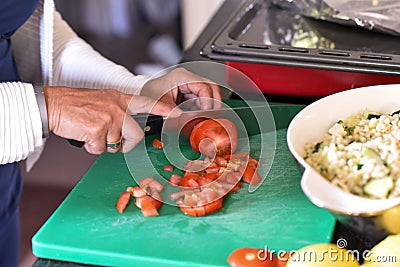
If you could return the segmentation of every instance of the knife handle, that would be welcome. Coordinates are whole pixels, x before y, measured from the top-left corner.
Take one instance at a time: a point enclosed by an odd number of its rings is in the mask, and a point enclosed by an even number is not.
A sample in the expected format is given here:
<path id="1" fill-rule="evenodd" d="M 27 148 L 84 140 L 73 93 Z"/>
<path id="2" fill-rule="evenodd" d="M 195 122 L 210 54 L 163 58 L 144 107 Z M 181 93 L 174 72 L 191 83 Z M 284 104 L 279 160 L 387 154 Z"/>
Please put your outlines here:
<path id="1" fill-rule="evenodd" d="M 68 142 L 72 145 L 76 147 L 80 148 L 84 146 L 84 142 L 75 140 L 73 139 L 67 139 Z"/>
<path id="2" fill-rule="evenodd" d="M 151 115 L 151 114 L 147 116 L 142 118 L 135 118 L 135 119 L 139 125 L 143 128 L 145 135 L 146 136 L 161 133 L 163 124 L 163 117 L 158 115 Z M 73 139 L 67 139 L 68 142 L 72 145 L 80 148 L 84 146 L 84 142 L 75 140 Z"/>

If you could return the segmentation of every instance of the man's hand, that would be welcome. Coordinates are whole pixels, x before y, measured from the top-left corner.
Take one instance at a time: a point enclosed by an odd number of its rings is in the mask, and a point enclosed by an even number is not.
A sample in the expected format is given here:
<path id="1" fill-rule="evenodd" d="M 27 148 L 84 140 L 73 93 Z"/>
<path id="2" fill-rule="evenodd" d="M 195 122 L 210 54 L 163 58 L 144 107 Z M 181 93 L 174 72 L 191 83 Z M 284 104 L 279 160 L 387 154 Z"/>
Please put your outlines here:
<path id="1" fill-rule="evenodd" d="M 146 83 L 142 90 L 141 95 L 145 95 L 171 105 L 176 105 L 178 92 L 182 93 L 186 99 L 195 99 L 201 109 L 207 109 L 220 108 L 222 99 L 220 89 L 218 85 L 183 68 L 177 68 L 163 76 L 151 80 Z"/>
<path id="2" fill-rule="evenodd" d="M 180 116 L 180 109 L 175 109 L 173 114 L 170 114 L 174 106 L 143 96 L 135 96 L 124 94 L 112 89 L 103 90 L 85 89 L 80 89 L 65 87 L 44 87 L 45 96 L 49 123 L 49 130 L 61 137 L 85 142 L 84 148 L 90 153 L 95 154 L 100 154 L 106 151 L 111 152 L 116 152 L 121 150 L 121 146 L 116 149 L 106 147 L 107 142 L 113 143 L 123 138 L 122 149 L 123 152 L 129 152 L 144 136 L 144 132 L 136 122 L 130 115 L 132 113 L 149 113 L 164 116 Z"/>

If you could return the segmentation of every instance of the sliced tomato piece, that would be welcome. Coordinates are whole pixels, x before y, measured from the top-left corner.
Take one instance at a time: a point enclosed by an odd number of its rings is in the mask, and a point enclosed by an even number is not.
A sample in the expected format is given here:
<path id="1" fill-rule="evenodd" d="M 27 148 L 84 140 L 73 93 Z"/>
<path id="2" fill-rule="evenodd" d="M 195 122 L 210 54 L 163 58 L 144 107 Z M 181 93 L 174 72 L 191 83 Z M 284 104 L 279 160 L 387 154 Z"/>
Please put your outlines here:
<path id="1" fill-rule="evenodd" d="M 187 215 L 192 216 L 204 216 L 211 213 L 215 212 L 221 209 L 222 207 L 223 202 L 223 198 L 221 198 L 214 201 L 204 205 L 198 206 L 194 206 L 188 207 L 190 206 L 181 206 L 179 207 L 182 212 Z"/>
<path id="2" fill-rule="evenodd" d="M 228 257 L 228 263 L 233 267 L 274 267 L 276 262 L 274 255 L 268 251 L 263 250 L 265 249 L 251 248 L 240 248 L 233 251 Z"/>
<path id="3" fill-rule="evenodd" d="M 139 182 L 140 187 L 148 194 L 152 192 L 161 192 L 164 188 L 164 186 L 152 177 L 148 176 L 149 177 L 142 178 Z"/>
<path id="4" fill-rule="evenodd" d="M 186 182 L 187 187 L 191 188 L 195 188 L 200 186 L 198 182 L 197 181 L 193 179 L 191 179 L 187 180 L 187 184 Z"/>
<path id="5" fill-rule="evenodd" d="M 186 172 L 184 176 L 181 180 L 179 184 L 179 186 L 184 187 L 189 187 L 191 188 L 200 186 L 197 183 L 197 181 L 199 177 L 199 175 L 195 173 Z M 195 181 L 196 183 L 196 184 L 194 183 Z"/>
<path id="6" fill-rule="evenodd" d="M 158 216 L 159 215 L 158 210 L 161 206 L 163 204 L 159 201 L 155 199 L 150 196 L 143 196 L 145 197 L 136 198 L 135 205 L 141 209 L 142 213 L 145 217 L 156 216 Z"/>
<path id="7" fill-rule="evenodd" d="M 236 192 L 242 187 L 242 183 L 240 181 L 229 191 L 232 193 Z"/>
<path id="8" fill-rule="evenodd" d="M 215 180 L 205 177 L 204 175 L 200 177 L 199 176 L 198 182 L 199 186 L 205 186 L 213 182 Z"/>
<path id="9" fill-rule="evenodd" d="M 141 209 L 143 216 L 147 217 L 154 216 L 158 216 L 159 214 L 155 205 L 155 203 L 154 199 L 149 196 L 144 196 L 141 202 Z"/>
<path id="10" fill-rule="evenodd" d="M 172 172 L 174 169 L 175 168 L 171 165 L 166 165 L 163 167 L 164 171 L 168 172 Z"/>
<path id="11" fill-rule="evenodd" d="M 169 182 L 173 185 L 178 186 L 180 183 L 183 177 L 179 175 L 176 174 L 172 174 L 169 179 Z"/>
<path id="12" fill-rule="evenodd" d="M 156 137 L 154 140 L 153 138 L 152 145 L 153 147 L 157 149 L 163 149 L 164 147 L 164 143 L 158 139 Z"/>
<path id="13" fill-rule="evenodd" d="M 203 176 L 208 179 L 212 180 L 216 180 L 222 175 L 219 173 L 206 173 L 208 174 L 204 174 Z"/>
<path id="14" fill-rule="evenodd" d="M 228 165 L 229 159 L 229 158 L 227 159 L 223 156 L 216 156 L 215 159 L 216 164 L 221 167 L 226 167 Z"/>
<path id="15" fill-rule="evenodd" d="M 222 209 L 223 205 L 223 198 L 220 198 L 216 200 L 205 205 L 204 206 L 206 214 L 209 214 L 217 211 L 221 209 Z"/>
<path id="16" fill-rule="evenodd" d="M 258 161 L 250 156 L 249 155 L 249 160 L 247 165 L 248 165 L 256 167 L 260 166 L 259 165 L 259 161 Z"/>
<path id="17" fill-rule="evenodd" d="M 256 168 L 256 167 L 248 165 L 245 169 L 243 175 L 243 181 L 247 183 L 249 183 L 254 186 L 257 186 L 261 181 L 261 177 Z"/>
<path id="18" fill-rule="evenodd" d="M 206 173 L 218 173 L 221 167 L 217 166 L 213 166 L 211 167 L 207 167 L 205 170 Z"/>
<path id="19" fill-rule="evenodd" d="M 132 197 L 141 197 L 146 195 L 148 194 L 139 187 L 140 186 L 137 186 L 133 187 L 127 187 L 126 191 L 129 192 Z"/>
<path id="20" fill-rule="evenodd" d="M 206 215 L 205 210 L 203 206 L 197 206 L 189 207 L 179 206 L 180 210 L 186 215 L 192 216 L 195 217 L 200 216 L 204 216 Z"/>
<path id="21" fill-rule="evenodd" d="M 116 204 L 116 208 L 118 212 L 123 213 L 126 208 L 126 207 L 128 204 L 131 196 L 130 193 L 125 191 L 121 193 L 119 198 Z"/>

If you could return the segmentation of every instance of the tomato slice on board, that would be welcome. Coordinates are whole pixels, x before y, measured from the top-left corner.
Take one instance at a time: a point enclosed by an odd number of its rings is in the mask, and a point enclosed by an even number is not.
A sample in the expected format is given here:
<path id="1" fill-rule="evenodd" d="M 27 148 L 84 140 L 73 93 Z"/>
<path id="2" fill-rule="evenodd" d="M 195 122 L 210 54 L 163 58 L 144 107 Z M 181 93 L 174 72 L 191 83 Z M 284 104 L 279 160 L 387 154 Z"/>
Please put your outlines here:
<path id="1" fill-rule="evenodd" d="M 164 171 L 168 172 L 172 172 L 174 169 L 175 168 L 171 165 L 167 165 L 163 167 Z"/>
<path id="2" fill-rule="evenodd" d="M 123 213 L 126 208 L 127 204 L 128 205 L 131 195 L 130 193 L 125 191 L 121 193 L 119 198 L 116 204 L 116 208 L 118 212 Z"/>
<path id="3" fill-rule="evenodd" d="M 236 192 L 242 187 L 242 183 L 240 181 L 229 191 L 232 193 Z"/>
<path id="4" fill-rule="evenodd" d="M 223 156 L 216 156 L 215 159 L 216 164 L 221 167 L 226 167 L 228 165 L 229 159 L 225 159 L 227 158 Z"/>
<path id="5" fill-rule="evenodd" d="M 253 248 L 240 248 L 233 251 L 228 257 L 228 263 L 233 267 L 275 267 L 276 261 L 275 256 L 271 253 L 263 249 Z"/>
<path id="6" fill-rule="evenodd" d="M 132 197 L 141 197 L 146 195 L 148 194 L 144 191 L 138 186 L 134 186 L 136 187 L 127 187 L 126 191 L 130 193 Z"/>
<path id="7" fill-rule="evenodd" d="M 177 186 L 179 185 L 183 177 L 177 174 L 172 174 L 169 179 L 169 181 L 172 185 Z"/>
<path id="8" fill-rule="evenodd" d="M 192 188 L 200 186 L 198 185 L 197 180 L 199 179 L 199 175 L 195 173 L 186 172 L 182 179 L 181 180 L 179 184 L 179 186 L 183 187 L 187 187 Z"/>
<path id="9" fill-rule="evenodd" d="M 251 185 L 256 186 L 261 182 L 261 177 L 257 170 L 255 166 L 251 166 L 249 164 L 245 169 L 243 175 L 243 181 L 247 183 L 250 183 Z"/>
<path id="10" fill-rule="evenodd" d="M 198 206 L 194 206 L 188 207 L 190 206 L 179 206 L 180 210 L 185 214 L 191 216 L 204 216 L 211 213 L 215 212 L 221 209 L 222 208 L 223 198 L 221 198 L 214 201 L 204 205 Z"/>
<path id="11" fill-rule="evenodd" d="M 198 180 L 199 187 L 200 186 L 205 186 L 213 182 L 215 180 L 205 177 L 207 176 L 202 175 L 204 176 L 200 176 Z"/>
<path id="12" fill-rule="evenodd" d="M 162 202 L 159 201 L 147 195 L 142 197 L 136 198 L 135 205 L 141 209 L 142 213 L 145 217 L 156 216 L 158 216 L 158 209 L 162 206 Z"/>
<path id="13" fill-rule="evenodd" d="M 157 216 L 159 215 L 156 207 L 155 200 L 152 198 L 148 196 L 144 196 L 141 202 L 141 209 L 143 216 L 148 217 L 153 216 Z"/>
<path id="14" fill-rule="evenodd" d="M 158 139 L 156 137 L 152 142 L 152 146 L 157 149 L 163 149 L 164 147 L 164 143 Z"/>

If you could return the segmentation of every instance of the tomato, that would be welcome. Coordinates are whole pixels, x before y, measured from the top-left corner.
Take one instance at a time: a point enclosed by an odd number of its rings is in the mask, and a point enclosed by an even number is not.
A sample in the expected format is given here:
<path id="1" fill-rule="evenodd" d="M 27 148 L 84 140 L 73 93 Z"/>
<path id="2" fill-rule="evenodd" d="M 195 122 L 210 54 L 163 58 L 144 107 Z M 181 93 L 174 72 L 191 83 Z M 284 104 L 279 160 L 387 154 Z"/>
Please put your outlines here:
<path id="1" fill-rule="evenodd" d="M 211 167 L 207 167 L 205 170 L 206 173 L 219 173 L 220 169 L 220 167 L 218 166 L 215 166 Z"/>
<path id="2" fill-rule="evenodd" d="M 232 252 L 228 257 L 228 263 L 233 267 L 275 267 L 276 260 L 273 254 L 263 249 L 253 248 L 239 248 Z"/>
<path id="3" fill-rule="evenodd" d="M 227 158 L 223 156 L 216 156 L 215 159 L 216 164 L 221 167 L 226 167 L 228 165 L 229 159 L 225 159 Z"/>
<path id="4" fill-rule="evenodd" d="M 148 217 L 153 216 L 157 216 L 159 215 L 157 210 L 162 206 L 162 202 L 159 201 L 147 195 L 142 197 L 136 198 L 135 205 L 141 209 L 143 216 Z"/>
<path id="5" fill-rule="evenodd" d="M 216 200 L 207 204 L 199 206 L 190 206 L 192 207 L 186 206 L 179 206 L 180 209 L 184 214 L 192 216 L 204 216 L 211 213 L 215 212 L 221 209 L 222 207 L 223 202 L 223 198 L 220 198 Z"/>
<path id="6" fill-rule="evenodd" d="M 163 149 L 164 145 L 164 143 L 158 139 L 156 137 L 152 142 L 152 146 L 157 149 Z"/>
<path id="7" fill-rule="evenodd" d="M 174 169 L 175 168 L 171 165 L 167 165 L 163 167 L 164 171 L 168 172 L 172 172 Z"/>
<path id="8" fill-rule="evenodd" d="M 148 194 L 139 187 L 140 186 L 137 186 L 133 187 L 127 187 L 126 191 L 129 192 L 132 197 L 141 197 L 146 195 Z"/>
<path id="9" fill-rule="evenodd" d="M 248 165 L 256 167 L 260 166 L 259 165 L 259 161 L 258 161 L 250 156 L 249 155 L 249 160 Z"/>
<path id="10" fill-rule="evenodd" d="M 261 177 L 257 170 L 255 166 L 248 165 L 245 169 L 243 175 L 243 181 L 247 183 L 249 183 L 254 186 L 257 186 L 261 181 Z"/>
<path id="11" fill-rule="evenodd" d="M 141 209 L 143 216 L 147 217 L 154 216 L 159 216 L 156 205 L 157 200 L 154 199 L 149 196 L 144 196 L 143 198 L 142 196 L 140 203 Z"/>
<path id="12" fill-rule="evenodd" d="M 131 196 L 129 192 L 123 192 L 121 193 L 116 205 L 116 208 L 118 212 L 123 213 L 126 208 L 126 207 L 128 204 Z"/>
<path id="13" fill-rule="evenodd" d="M 197 182 L 200 176 L 194 173 L 186 172 L 184 176 L 179 183 L 179 186 L 183 187 L 187 187 L 192 188 L 197 187 L 199 186 Z"/>
<path id="14" fill-rule="evenodd" d="M 236 192 L 242 187 L 242 183 L 240 181 L 229 191 L 232 193 Z"/>
<path id="15" fill-rule="evenodd" d="M 175 174 L 172 174 L 169 179 L 169 181 L 172 185 L 177 186 L 178 186 L 181 181 L 183 177 L 179 175 Z"/>
<path id="16" fill-rule="evenodd" d="M 193 150 L 206 156 L 211 158 L 215 157 L 215 155 L 219 156 L 227 154 L 232 154 L 236 150 L 238 142 L 238 136 L 236 128 L 234 124 L 230 120 L 226 119 L 207 119 L 197 124 L 193 129 L 190 136 L 190 144 Z"/>

